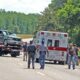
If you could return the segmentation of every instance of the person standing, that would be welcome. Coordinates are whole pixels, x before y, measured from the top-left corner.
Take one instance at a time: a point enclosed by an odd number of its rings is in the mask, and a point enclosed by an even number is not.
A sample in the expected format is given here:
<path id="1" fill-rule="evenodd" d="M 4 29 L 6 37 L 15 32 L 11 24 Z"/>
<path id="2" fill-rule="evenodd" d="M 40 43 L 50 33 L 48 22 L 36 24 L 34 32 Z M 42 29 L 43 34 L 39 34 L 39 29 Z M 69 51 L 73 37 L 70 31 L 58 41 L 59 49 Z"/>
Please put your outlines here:
<path id="1" fill-rule="evenodd" d="M 68 53 L 68 69 L 70 69 L 71 67 L 71 63 L 72 65 L 73 70 L 74 68 L 75 70 L 76 59 L 75 61 L 75 56 L 76 54 L 75 49 L 72 43 L 71 43 L 68 49 L 69 53 L 68 51 L 69 55 Z"/>
<path id="2" fill-rule="evenodd" d="M 39 57 L 40 69 L 44 69 L 45 65 L 45 56 L 47 51 L 48 53 L 47 47 L 44 46 L 44 41 L 42 41 L 41 44 L 38 49 L 39 53 Z"/>
<path id="3" fill-rule="evenodd" d="M 26 42 L 24 43 L 23 44 L 23 48 L 22 46 L 23 50 L 23 61 L 27 61 L 27 42 Z"/>
<path id="4" fill-rule="evenodd" d="M 76 54 L 75 55 L 76 64 L 78 67 L 78 48 L 76 44 L 73 44 L 74 48 Z"/>
<path id="5" fill-rule="evenodd" d="M 80 46 L 78 49 L 78 62 L 80 65 Z"/>
<path id="6" fill-rule="evenodd" d="M 28 70 L 30 68 L 30 64 L 32 61 L 32 68 L 34 69 L 35 68 L 34 65 L 35 54 L 36 48 L 33 44 L 33 41 L 30 41 L 30 45 L 28 47 Z"/>

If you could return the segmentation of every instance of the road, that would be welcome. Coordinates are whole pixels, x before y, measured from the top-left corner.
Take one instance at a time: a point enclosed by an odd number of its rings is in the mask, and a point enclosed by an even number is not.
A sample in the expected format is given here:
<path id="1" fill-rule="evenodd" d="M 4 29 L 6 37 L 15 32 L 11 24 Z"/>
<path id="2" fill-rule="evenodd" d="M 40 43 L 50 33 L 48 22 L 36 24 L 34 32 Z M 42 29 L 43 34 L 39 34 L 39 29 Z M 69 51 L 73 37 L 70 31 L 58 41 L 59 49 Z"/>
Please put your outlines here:
<path id="1" fill-rule="evenodd" d="M 35 67 L 34 71 L 31 67 L 31 69 L 27 69 L 27 62 L 24 61 L 23 63 L 22 56 L 22 55 L 16 58 L 9 57 L 11 56 L 9 55 L 1 57 L 0 58 L 0 80 L 80 80 L 80 66 L 77 66 L 75 70 L 70 69 L 72 70 L 67 69 L 67 65 L 61 65 L 55 64 L 57 65 L 53 64 L 46 63 L 46 66 L 44 70 L 40 70 L 39 67 L 40 67 L 38 63 L 35 63 Z"/>

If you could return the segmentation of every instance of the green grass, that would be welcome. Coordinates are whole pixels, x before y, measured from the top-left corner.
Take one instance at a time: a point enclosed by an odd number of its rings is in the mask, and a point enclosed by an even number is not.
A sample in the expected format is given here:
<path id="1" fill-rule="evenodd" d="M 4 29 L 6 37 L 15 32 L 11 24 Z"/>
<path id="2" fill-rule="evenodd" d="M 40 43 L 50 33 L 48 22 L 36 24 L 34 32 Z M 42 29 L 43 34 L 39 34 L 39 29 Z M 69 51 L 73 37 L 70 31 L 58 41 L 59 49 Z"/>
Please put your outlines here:
<path id="1" fill-rule="evenodd" d="M 32 38 L 33 36 L 34 35 L 26 34 L 17 34 L 17 36 L 23 38 L 21 39 Z"/>

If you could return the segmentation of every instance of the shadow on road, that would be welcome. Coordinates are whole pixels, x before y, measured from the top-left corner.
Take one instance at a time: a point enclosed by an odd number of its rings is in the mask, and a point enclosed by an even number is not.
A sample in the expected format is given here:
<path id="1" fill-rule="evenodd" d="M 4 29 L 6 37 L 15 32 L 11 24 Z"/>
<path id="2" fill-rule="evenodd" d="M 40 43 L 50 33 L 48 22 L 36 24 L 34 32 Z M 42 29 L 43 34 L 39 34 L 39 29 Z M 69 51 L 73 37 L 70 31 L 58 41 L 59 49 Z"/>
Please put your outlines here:
<path id="1" fill-rule="evenodd" d="M 56 63 L 53 61 L 47 61 L 44 63 L 48 64 L 52 64 L 53 66 L 53 64 L 58 65 L 64 65 L 66 64 L 56 62 Z"/>
<path id="2" fill-rule="evenodd" d="M 2 55 L 4 56 L 0 56 L 1 57 L 12 58 L 21 58 L 19 56 L 17 57 L 12 57 L 9 55 Z"/>

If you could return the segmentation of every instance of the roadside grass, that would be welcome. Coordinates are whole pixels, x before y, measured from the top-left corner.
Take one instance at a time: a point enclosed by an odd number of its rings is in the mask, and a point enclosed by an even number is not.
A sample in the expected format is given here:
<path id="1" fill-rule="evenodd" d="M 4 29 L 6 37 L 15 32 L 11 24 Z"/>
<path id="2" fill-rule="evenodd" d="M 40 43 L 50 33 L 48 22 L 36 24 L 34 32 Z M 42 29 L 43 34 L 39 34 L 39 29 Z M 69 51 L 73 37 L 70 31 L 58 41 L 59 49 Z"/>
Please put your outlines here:
<path id="1" fill-rule="evenodd" d="M 32 38 L 33 36 L 34 35 L 26 34 L 17 34 L 17 36 L 23 38 L 21 39 Z"/>

